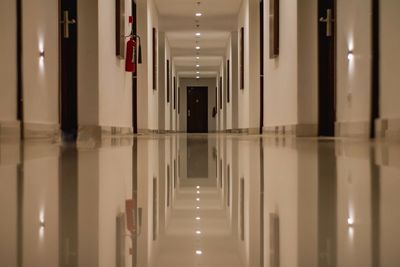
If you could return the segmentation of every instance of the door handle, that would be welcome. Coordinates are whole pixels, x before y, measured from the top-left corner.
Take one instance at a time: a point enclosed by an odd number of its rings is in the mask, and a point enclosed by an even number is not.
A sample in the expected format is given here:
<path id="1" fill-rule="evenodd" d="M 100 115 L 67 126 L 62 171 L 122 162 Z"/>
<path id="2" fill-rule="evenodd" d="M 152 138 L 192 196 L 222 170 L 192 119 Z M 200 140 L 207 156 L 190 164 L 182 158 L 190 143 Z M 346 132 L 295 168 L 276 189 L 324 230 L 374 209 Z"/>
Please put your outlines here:
<path id="1" fill-rule="evenodd" d="M 191 113 L 189 109 L 188 111 L 188 115 L 186 116 L 190 117 L 191 115 Z"/>
<path id="2" fill-rule="evenodd" d="M 333 24 L 335 20 L 334 20 L 332 12 L 332 9 L 327 9 L 326 12 L 326 18 L 321 17 L 319 20 L 321 22 L 327 23 L 326 24 L 326 35 L 327 37 L 331 37 L 333 32 Z"/>
<path id="3" fill-rule="evenodd" d="M 60 22 L 63 24 L 63 36 L 65 39 L 69 39 L 70 34 L 69 33 L 69 26 L 72 24 L 76 24 L 76 20 L 74 19 L 69 20 L 69 12 L 68 10 L 64 10 L 63 13 L 63 21 Z"/>

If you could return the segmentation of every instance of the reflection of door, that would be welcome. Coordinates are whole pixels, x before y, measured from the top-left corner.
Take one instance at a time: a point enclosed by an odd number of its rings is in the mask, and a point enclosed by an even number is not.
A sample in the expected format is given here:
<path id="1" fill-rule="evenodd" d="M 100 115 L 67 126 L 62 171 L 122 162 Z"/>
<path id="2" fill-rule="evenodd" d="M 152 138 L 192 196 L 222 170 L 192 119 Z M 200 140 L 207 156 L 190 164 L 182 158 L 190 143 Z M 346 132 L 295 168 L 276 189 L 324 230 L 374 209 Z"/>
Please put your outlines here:
<path id="1" fill-rule="evenodd" d="M 335 29 L 336 5 L 336 0 L 319 0 L 318 14 L 319 22 L 318 26 L 319 38 L 319 136 L 334 136 L 335 128 L 334 126 L 336 118 L 335 103 L 335 45 L 336 33 Z"/>
<path id="2" fill-rule="evenodd" d="M 188 87 L 187 90 L 187 133 L 204 133 L 208 132 L 208 87 Z"/>
<path id="3" fill-rule="evenodd" d="M 78 118 L 77 111 L 77 20 L 77 0 L 60 0 L 60 42 L 61 48 L 60 52 L 61 84 L 61 104 L 60 110 L 61 112 L 61 128 L 64 137 L 75 140 L 77 135 Z"/>
<path id="4" fill-rule="evenodd" d="M 187 141 L 187 178 L 208 178 L 208 138 L 189 138 Z"/>

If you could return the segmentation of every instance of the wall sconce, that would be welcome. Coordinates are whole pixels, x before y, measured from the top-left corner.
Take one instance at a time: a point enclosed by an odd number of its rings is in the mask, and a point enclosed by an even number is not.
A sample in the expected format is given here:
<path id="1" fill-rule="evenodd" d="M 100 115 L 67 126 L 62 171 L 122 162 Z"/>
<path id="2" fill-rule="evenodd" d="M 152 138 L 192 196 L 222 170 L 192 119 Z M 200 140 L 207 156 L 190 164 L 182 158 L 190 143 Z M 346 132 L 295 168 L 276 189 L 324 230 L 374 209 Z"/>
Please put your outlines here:
<path id="1" fill-rule="evenodd" d="M 354 225 L 354 219 L 350 217 L 347 219 L 348 226 L 351 227 Z"/>
<path id="2" fill-rule="evenodd" d="M 45 55 L 45 51 L 44 50 L 40 50 L 42 51 L 39 51 L 39 57 L 42 59 L 44 59 Z"/>
<path id="3" fill-rule="evenodd" d="M 351 61 L 355 58 L 354 57 L 353 51 L 348 51 L 347 57 L 349 61 Z"/>

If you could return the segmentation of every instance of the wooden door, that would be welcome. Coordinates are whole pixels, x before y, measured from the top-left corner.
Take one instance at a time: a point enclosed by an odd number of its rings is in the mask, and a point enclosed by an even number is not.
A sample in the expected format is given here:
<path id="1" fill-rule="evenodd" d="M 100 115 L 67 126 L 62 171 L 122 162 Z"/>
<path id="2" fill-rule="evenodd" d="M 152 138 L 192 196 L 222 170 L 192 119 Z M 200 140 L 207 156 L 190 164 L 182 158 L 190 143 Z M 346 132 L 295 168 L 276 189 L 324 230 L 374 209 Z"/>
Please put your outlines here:
<path id="1" fill-rule="evenodd" d="M 208 87 L 188 87 L 187 90 L 187 133 L 204 133 L 208 132 Z"/>

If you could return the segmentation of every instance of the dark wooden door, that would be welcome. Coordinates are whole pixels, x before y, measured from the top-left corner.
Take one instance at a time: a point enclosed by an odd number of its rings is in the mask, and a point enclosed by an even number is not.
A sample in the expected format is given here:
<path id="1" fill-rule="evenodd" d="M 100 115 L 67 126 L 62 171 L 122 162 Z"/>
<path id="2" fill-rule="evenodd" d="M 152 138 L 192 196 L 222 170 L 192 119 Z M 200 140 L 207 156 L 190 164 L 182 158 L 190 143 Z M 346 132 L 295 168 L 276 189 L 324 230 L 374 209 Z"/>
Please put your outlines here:
<path id="1" fill-rule="evenodd" d="M 336 20 L 336 0 L 319 0 L 318 11 L 318 17 L 319 21 L 318 24 L 319 46 L 319 97 L 319 136 L 334 136 L 335 132 L 336 109 L 335 104 L 336 106 L 335 79 L 335 52 L 336 26 L 335 28 Z"/>
<path id="2" fill-rule="evenodd" d="M 61 128 L 64 138 L 70 140 L 76 140 L 78 124 L 77 99 L 77 0 L 61 0 L 60 3 L 60 45 L 61 49 L 60 62 L 61 73 L 60 114 Z"/>
<path id="3" fill-rule="evenodd" d="M 187 133 L 204 133 L 208 132 L 208 87 L 188 87 L 187 90 Z"/>

